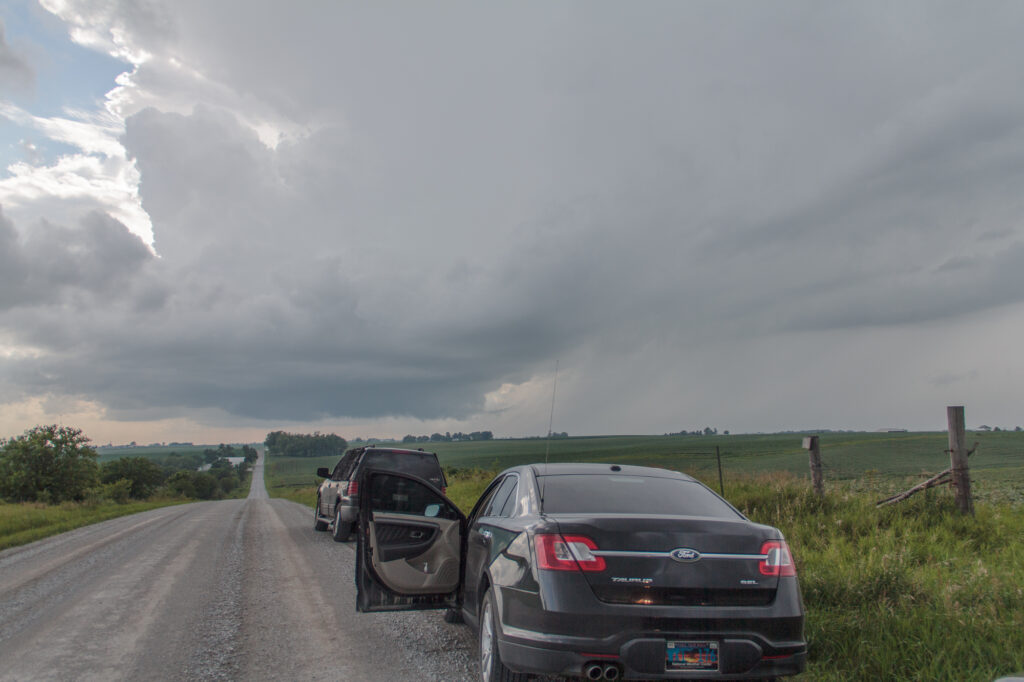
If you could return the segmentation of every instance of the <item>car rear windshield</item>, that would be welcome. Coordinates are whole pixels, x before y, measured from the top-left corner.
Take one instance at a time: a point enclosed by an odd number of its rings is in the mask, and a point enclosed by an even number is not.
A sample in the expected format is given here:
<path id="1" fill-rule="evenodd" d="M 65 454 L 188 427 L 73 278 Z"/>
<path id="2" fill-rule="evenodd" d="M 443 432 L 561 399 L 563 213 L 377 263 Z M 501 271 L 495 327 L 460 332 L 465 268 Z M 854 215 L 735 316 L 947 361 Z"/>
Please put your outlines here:
<path id="1" fill-rule="evenodd" d="M 364 459 L 363 468 L 371 468 L 408 473 L 428 481 L 440 488 L 446 485 L 442 472 L 435 456 L 430 453 L 419 454 L 382 451 L 368 453 Z"/>
<path id="2" fill-rule="evenodd" d="M 543 490 L 543 511 L 549 513 L 598 513 L 655 514 L 712 517 L 736 519 L 738 514 L 732 507 L 698 483 L 670 478 L 608 474 L 570 474 L 566 475 L 550 475 L 538 477 L 538 484 Z"/>

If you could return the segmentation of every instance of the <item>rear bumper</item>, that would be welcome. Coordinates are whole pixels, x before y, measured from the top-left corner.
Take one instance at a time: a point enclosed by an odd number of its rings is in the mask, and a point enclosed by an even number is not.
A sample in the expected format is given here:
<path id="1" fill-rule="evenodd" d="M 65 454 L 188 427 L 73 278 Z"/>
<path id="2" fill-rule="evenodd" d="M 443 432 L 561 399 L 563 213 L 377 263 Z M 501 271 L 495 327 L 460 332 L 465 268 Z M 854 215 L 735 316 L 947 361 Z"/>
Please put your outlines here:
<path id="1" fill-rule="evenodd" d="M 531 673 L 582 676 L 585 667 L 593 663 L 618 666 L 623 679 L 664 679 L 668 680 L 701 679 L 724 679 L 737 680 L 794 675 L 803 671 L 806 664 L 806 645 L 789 643 L 788 653 L 766 654 L 766 650 L 781 651 L 779 647 L 768 648 L 754 639 L 695 633 L 624 632 L 604 640 L 589 640 L 585 638 L 555 638 L 546 634 L 507 628 L 499 643 L 502 660 L 512 670 Z M 666 639 L 712 639 L 719 642 L 719 671 L 665 670 Z"/>
<path id="2" fill-rule="evenodd" d="M 538 595 L 507 588 L 498 590 L 500 621 L 499 645 L 503 661 L 515 671 L 580 676 L 587 664 L 616 665 L 623 679 L 755 679 L 799 674 L 805 669 L 807 648 L 803 635 L 804 614 L 795 578 L 781 581 L 772 604 L 758 607 L 673 607 L 609 604 L 596 601 L 588 589 L 554 610 L 550 601 L 543 606 Z M 717 641 L 720 662 L 717 671 L 666 669 L 666 641 Z"/>

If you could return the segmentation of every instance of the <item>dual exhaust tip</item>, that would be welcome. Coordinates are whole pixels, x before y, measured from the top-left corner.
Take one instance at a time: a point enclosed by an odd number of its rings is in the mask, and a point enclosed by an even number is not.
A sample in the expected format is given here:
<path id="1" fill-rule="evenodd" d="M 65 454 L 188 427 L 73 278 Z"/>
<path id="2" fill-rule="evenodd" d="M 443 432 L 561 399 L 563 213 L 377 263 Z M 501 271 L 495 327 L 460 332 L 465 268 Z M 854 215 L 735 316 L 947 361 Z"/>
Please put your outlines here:
<path id="1" fill-rule="evenodd" d="M 586 679 L 595 681 L 602 680 L 609 682 L 619 680 L 621 674 L 618 666 L 610 663 L 606 664 L 602 664 L 597 662 L 591 662 L 584 665 L 583 672 Z"/>

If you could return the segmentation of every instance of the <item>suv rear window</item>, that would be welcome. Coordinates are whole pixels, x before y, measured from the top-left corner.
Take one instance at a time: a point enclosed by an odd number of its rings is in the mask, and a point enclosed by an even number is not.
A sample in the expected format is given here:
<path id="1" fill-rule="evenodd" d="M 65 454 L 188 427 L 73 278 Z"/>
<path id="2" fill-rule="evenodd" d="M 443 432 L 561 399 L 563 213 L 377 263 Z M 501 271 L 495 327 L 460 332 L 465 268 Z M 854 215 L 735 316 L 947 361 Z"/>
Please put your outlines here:
<path id="1" fill-rule="evenodd" d="M 537 479 L 538 486 L 543 489 L 543 511 L 549 513 L 608 513 L 698 516 L 736 519 L 738 514 L 732 507 L 698 483 L 670 478 L 605 474 L 540 475 Z"/>
<path id="2" fill-rule="evenodd" d="M 369 468 L 403 472 L 408 473 L 428 481 L 438 488 L 446 487 L 446 482 L 436 457 L 431 453 L 421 453 L 378 451 L 371 451 L 366 454 L 361 465 L 363 469 Z"/>

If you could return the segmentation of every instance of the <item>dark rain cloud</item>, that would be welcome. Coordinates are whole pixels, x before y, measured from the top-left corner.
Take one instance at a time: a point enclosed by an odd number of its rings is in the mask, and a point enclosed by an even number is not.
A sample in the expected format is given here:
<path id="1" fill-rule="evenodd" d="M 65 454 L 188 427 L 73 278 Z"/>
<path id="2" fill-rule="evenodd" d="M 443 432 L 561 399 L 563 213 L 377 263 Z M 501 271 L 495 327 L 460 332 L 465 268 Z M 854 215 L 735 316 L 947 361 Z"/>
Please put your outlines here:
<path id="1" fill-rule="evenodd" d="M 775 343 L 778 336 L 856 332 L 949 320 L 1024 302 L 1021 178 L 1024 167 L 1024 103 L 1008 55 L 1020 55 L 1012 5 L 1002 19 L 951 5 L 934 14 L 923 5 L 826 8 L 660 4 L 470 5 L 456 17 L 408 5 L 399 20 L 376 5 L 321 8 L 326 17 L 267 7 L 224 35 L 225 13 L 202 3 L 150 16 L 125 15 L 126 30 L 205 69 L 205 74 L 302 129 L 268 146 L 246 122 L 243 110 L 169 91 L 128 117 L 123 142 L 141 175 L 140 196 L 154 226 L 156 257 L 111 220 L 92 214 L 76 226 L 0 224 L 1 326 L 12 340 L 43 352 L 0 359 L 3 379 L 22 395 L 67 394 L 97 399 L 116 418 L 148 418 L 210 408 L 261 421 L 405 415 L 428 420 L 478 415 L 488 392 L 550 372 L 555 358 L 565 359 L 572 417 L 599 430 L 609 414 L 710 413 L 741 402 L 747 415 L 759 414 L 758 395 L 801 395 L 802 385 L 778 383 L 801 368 L 811 342 Z M 730 376 L 751 375 L 750 390 L 737 402 L 709 384 L 717 361 Z M 718 355 L 747 343 L 772 359 L 769 373 L 752 354 Z"/>

